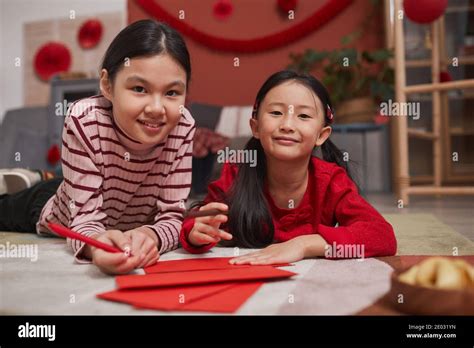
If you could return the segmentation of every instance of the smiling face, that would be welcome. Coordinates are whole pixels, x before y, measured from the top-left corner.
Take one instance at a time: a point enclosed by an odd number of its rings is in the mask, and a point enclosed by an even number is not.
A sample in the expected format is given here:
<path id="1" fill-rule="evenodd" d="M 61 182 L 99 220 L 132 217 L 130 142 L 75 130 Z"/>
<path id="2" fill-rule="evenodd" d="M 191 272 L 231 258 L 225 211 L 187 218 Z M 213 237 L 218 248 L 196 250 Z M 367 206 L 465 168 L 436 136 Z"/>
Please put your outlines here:
<path id="1" fill-rule="evenodd" d="M 116 75 L 114 81 L 110 81 L 107 71 L 103 69 L 101 73 L 100 85 L 102 94 L 113 103 L 114 120 L 127 135 L 143 144 L 155 145 L 163 140 L 177 124 L 181 117 L 180 106 L 184 106 L 186 94 L 186 71 L 166 53 L 149 57 L 142 57 L 132 58 Z"/>
<path id="2" fill-rule="evenodd" d="M 325 119 L 322 103 L 313 91 L 301 83 L 292 80 L 283 83 L 271 89 L 261 102 L 256 119 L 252 118 L 250 123 L 254 137 L 259 138 L 267 157 L 286 161 L 306 159 L 310 157 L 314 147 L 322 145 L 332 132 L 329 126 L 324 127 Z"/>

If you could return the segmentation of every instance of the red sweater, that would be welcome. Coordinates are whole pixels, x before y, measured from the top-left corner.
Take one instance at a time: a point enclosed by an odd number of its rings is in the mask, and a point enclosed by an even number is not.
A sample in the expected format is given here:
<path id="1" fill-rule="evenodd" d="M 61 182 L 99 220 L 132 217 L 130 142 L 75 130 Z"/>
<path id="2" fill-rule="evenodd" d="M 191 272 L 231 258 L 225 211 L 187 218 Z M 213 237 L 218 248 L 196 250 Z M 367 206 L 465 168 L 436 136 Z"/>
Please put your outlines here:
<path id="1" fill-rule="evenodd" d="M 390 256 L 396 254 L 397 244 L 392 226 L 368 203 L 360 196 L 354 183 L 348 176 L 343 168 L 335 164 L 324 161 L 316 157 L 312 157 L 309 167 L 309 176 L 307 189 L 299 206 L 292 209 L 283 209 L 276 206 L 268 190 L 265 190 L 265 195 L 272 214 L 274 229 L 274 242 L 283 242 L 298 236 L 309 234 L 320 234 L 329 245 L 364 246 L 364 257 L 383 256 Z M 205 203 L 219 201 L 219 189 L 226 192 L 230 189 L 238 171 L 238 166 L 231 164 L 224 164 L 220 179 L 209 184 Z M 187 238 L 194 224 L 194 218 L 184 220 L 180 236 L 180 241 L 184 249 L 192 253 L 203 253 L 212 248 L 215 244 L 209 244 L 199 247 L 190 245 Z"/>

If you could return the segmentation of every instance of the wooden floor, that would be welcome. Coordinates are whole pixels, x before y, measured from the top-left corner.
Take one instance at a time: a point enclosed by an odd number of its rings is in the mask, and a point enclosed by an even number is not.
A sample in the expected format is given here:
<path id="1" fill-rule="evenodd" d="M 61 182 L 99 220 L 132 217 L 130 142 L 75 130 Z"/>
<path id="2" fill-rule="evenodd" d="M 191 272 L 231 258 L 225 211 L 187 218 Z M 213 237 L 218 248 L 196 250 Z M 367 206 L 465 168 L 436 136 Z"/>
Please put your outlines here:
<path id="1" fill-rule="evenodd" d="M 474 241 L 474 196 L 446 196 L 442 197 L 428 196 L 410 196 L 410 205 L 402 208 L 397 207 L 397 202 L 394 195 L 390 194 L 370 194 L 365 198 L 381 213 L 398 213 L 402 214 L 419 213 L 428 213 L 432 214 L 445 224 L 449 226 L 472 241 Z"/>

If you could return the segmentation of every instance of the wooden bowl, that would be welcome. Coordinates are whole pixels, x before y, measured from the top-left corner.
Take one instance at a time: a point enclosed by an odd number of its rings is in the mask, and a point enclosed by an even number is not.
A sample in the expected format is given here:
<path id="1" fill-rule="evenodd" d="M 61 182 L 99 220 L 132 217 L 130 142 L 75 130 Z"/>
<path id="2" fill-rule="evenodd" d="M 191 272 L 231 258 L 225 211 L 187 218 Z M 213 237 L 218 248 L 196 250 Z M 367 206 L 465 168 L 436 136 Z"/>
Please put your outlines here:
<path id="1" fill-rule="evenodd" d="M 399 275 L 408 269 L 395 271 L 391 274 L 391 288 L 387 295 L 387 299 L 392 307 L 404 313 L 418 315 L 474 315 L 474 289 L 470 288 L 465 290 L 452 290 L 438 289 L 415 285 L 408 284 L 399 280 Z"/>

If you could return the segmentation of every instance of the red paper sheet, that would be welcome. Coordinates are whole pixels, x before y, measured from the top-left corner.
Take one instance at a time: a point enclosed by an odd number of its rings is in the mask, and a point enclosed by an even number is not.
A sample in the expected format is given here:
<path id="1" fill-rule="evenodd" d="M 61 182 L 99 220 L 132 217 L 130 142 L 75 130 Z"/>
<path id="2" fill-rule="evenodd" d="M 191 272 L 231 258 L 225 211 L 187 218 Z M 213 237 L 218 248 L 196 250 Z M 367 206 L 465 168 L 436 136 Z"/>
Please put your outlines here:
<path id="1" fill-rule="evenodd" d="M 231 287 L 236 283 L 218 283 L 214 284 L 198 285 L 182 287 L 172 287 L 153 289 L 155 288 L 145 289 L 117 290 L 104 293 L 97 295 L 97 297 L 107 300 L 128 303 L 133 305 L 138 304 L 146 305 L 150 308 L 164 310 L 172 310 L 186 303 L 190 303 L 201 298 L 209 296 Z"/>
<path id="2" fill-rule="evenodd" d="M 290 277 L 295 273 L 279 270 L 273 267 L 288 266 L 290 264 L 281 264 L 268 266 L 234 265 L 229 264 L 230 257 L 220 257 L 218 258 L 198 258 L 178 260 L 161 261 L 154 265 L 145 269 L 146 275 L 119 276 L 115 279 L 120 290 L 103 293 L 96 296 L 103 299 L 127 303 L 139 308 L 162 310 L 193 311 L 227 313 L 233 313 L 264 283 L 260 280 Z"/>
<path id="3" fill-rule="evenodd" d="M 154 287 L 172 287 L 189 285 L 206 284 L 228 282 L 273 279 L 292 277 L 295 273 L 278 269 L 271 266 L 253 266 L 251 267 L 221 270 L 192 271 L 141 275 L 126 275 L 116 277 L 116 284 L 119 289 L 128 289 Z"/>
<path id="4" fill-rule="evenodd" d="M 191 311 L 209 312 L 232 313 L 236 311 L 259 289 L 263 282 L 244 282 L 226 289 L 214 295 L 191 302 L 181 307 L 182 310 Z"/>
<path id="5" fill-rule="evenodd" d="M 157 273 L 177 272 L 190 271 L 210 270 L 223 269 L 234 269 L 238 268 L 255 267 L 247 264 L 241 265 L 233 265 L 228 263 L 233 257 L 219 257 L 217 258 L 199 258 L 175 260 L 163 261 L 158 261 L 155 265 L 147 267 L 144 270 L 146 274 Z M 291 266 L 287 263 L 285 264 L 281 264 L 271 265 L 275 267 Z"/>
<path id="6" fill-rule="evenodd" d="M 204 296 L 191 301 L 188 301 L 172 309 L 172 310 L 206 312 L 229 313 L 234 313 L 259 289 L 263 282 L 244 282 L 233 284 L 222 290 L 215 293 L 211 293 L 207 296 Z M 136 308 L 149 309 L 161 309 L 155 301 L 143 301 L 141 300 L 133 303 Z"/>

